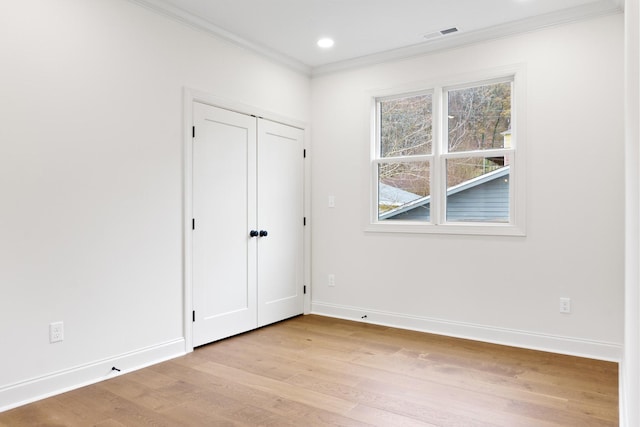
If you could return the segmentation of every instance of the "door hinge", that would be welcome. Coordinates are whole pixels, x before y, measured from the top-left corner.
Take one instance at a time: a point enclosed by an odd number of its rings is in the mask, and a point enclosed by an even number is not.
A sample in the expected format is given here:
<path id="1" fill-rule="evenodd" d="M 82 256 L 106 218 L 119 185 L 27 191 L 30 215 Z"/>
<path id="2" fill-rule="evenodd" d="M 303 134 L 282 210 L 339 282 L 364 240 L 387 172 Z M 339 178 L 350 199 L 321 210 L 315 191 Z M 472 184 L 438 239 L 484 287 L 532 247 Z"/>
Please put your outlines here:
<path id="1" fill-rule="evenodd" d="M 192 313 L 192 320 L 194 323 L 196 319 L 195 314 L 195 309 Z"/>
<path id="2" fill-rule="evenodd" d="M 306 217 L 303 217 L 303 226 L 306 226 Z"/>
<path id="3" fill-rule="evenodd" d="M 192 129 L 192 138 L 195 138 L 195 126 L 193 126 Z"/>
<path id="4" fill-rule="evenodd" d="M 303 288 L 303 294 L 306 294 L 307 293 L 306 289 L 307 289 L 306 285 L 304 285 Z"/>
<path id="5" fill-rule="evenodd" d="M 195 218 L 193 218 L 192 221 L 192 230 L 195 230 Z"/>
<path id="6" fill-rule="evenodd" d="M 303 149 L 303 158 L 306 158 L 306 149 Z"/>

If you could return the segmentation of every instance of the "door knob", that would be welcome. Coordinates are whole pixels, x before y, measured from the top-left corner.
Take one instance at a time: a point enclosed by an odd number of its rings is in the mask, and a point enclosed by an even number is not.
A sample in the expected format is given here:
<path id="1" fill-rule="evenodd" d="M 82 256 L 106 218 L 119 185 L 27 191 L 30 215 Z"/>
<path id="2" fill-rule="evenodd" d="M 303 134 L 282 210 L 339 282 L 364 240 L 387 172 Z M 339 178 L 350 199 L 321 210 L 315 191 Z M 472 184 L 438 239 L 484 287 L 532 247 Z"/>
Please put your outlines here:
<path id="1" fill-rule="evenodd" d="M 259 232 L 256 230 L 251 230 L 249 234 L 251 238 L 252 237 L 256 237 L 259 236 Z"/>
<path id="2" fill-rule="evenodd" d="M 268 234 L 269 233 L 265 230 L 260 230 L 259 235 L 261 237 L 266 237 Z"/>

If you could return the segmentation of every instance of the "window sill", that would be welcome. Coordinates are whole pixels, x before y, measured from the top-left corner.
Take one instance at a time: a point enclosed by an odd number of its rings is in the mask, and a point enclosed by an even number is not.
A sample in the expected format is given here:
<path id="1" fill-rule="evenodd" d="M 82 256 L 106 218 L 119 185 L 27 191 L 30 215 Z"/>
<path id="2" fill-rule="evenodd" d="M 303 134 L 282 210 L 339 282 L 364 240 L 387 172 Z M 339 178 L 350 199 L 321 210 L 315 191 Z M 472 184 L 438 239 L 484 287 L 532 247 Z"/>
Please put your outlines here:
<path id="1" fill-rule="evenodd" d="M 457 223 L 435 224 L 408 222 L 394 221 L 393 223 L 379 222 L 367 224 L 364 230 L 365 232 L 386 233 L 435 234 L 464 235 L 503 236 L 512 236 L 521 237 L 526 235 L 524 228 L 513 224 L 508 224 L 488 223 L 484 224 L 472 223 Z"/>

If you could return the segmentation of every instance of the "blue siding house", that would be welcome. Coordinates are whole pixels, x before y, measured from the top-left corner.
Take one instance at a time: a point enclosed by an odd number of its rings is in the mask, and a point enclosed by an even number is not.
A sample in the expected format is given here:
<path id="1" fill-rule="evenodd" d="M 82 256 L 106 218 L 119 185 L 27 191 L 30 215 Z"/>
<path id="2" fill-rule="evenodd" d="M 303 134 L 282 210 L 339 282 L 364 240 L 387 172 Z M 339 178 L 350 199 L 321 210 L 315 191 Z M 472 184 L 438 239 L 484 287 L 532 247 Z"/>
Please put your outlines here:
<path id="1" fill-rule="evenodd" d="M 447 205 L 446 220 L 454 222 L 509 222 L 509 165 L 447 189 Z M 392 205 L 400 205 L 379 215 L 379 220 L 397 220 L 430 221 L 430 196 L 422 197 L 406 191 L 384 184 L 380 184 L 379 191 L 379 199 L 381 204 Z"/>

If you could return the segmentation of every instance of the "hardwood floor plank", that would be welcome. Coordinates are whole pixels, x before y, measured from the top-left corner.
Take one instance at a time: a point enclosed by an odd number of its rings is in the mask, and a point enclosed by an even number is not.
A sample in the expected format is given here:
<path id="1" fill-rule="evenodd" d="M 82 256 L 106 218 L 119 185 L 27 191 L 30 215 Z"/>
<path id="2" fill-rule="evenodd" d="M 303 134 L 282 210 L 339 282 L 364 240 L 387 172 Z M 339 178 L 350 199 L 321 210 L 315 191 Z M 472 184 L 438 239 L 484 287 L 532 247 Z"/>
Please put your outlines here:
<path id="1" fill-rule="evenodd" d="M 350 387 L 341 385 L 335 382 L 322 381 L 307 375 L 300 375 L 286 381 L 296 387 L 311 390 L 315 390 L 321 393 L 339 398 L 369 407 L 418 420 L 427 423 L 432 423 L 438 425 L 445 419 L 452 425 L 485 425 L 489 426 L 494 424 L 477 419 L 467 412 L 464 407 L 455 408 L 455 414 L 451 411 L 442 411 L 441 405 L 436 396 L 428 396 L 424 394 L 417 398 L 398 398 L 388 391 L 396 388 L 394 384 L 388 384 L 374 390 L 366 387 Z"/>
<path id="2" fill-rule="evenodd" d="M 613 363 L 457 339 L 363 323 L 311 315 L 302 316 L 198 348 L 188 355 L 12 410 L 0 414 L 0 427 L 45 426 L 256 426 L 407 426 L 448 427 L 452 426 L 549 427 L 616 426 L 618 422 L 618 365 Z"/>
<path id="3" fill-rule="evenodd" d="M 115 420 L 111 419 L 108 419 L 95 424 L 96 427 L 126 427 L 125 425 Z"/>
<path id="4" fill-rule="evenodd" d="M 359 404 L 350 411 L 350 416 L 362 421 L 369 425 L 381 427 L 439 427 L 435 424 L 432 424 L 409 417 L 391 412 L 368 406 Z"/>
<path id="5" fill-rule="evenodd" d="M 302 393 L 298 390 L 290 390 L 285 383 L 252 373 L 211 362 L 204 364 L 198 364 L 194 369 L 185 367 L 185 371 L 176 371 L 177 367 L 173 366 L 172 370 L 176 376 L 184 378 L 191 383 L 196 383 L 201 387 L 241 402 L 245 402 L 243 407 L 250 405 L 265 408 L 276 415 L 280 421 L 285 420 L 298 420 L 299 425 L 353 425 L 363 425 L 341 414 L 353 405 L 313 393 Z M 317 420 L 332 420 L 330 424 L 325 424 Z M 238 419 L 237 415 L 234 411 L 233 418 Z M 192 377 L 193 373 L 197 374 L 197 378 Z"/>
<path id="6" fill-rule="evenodd" d="M 302 390 L 291 387 L 289 383 L 278 381 L 238 369 L 226 367 L 217 363 L 210 362 L 197 368 L 202 371 L 212 373 L 228 381 L 234 381 L 268 393 L 273 393 L 281 397 L 302 403 L 321 409 L 323 409 L 342 414 L 347 412 L 355 406 L 353 403 L 345 400 L 328 396 L 313 390 L 306 390 L 301 393 Z"/>

